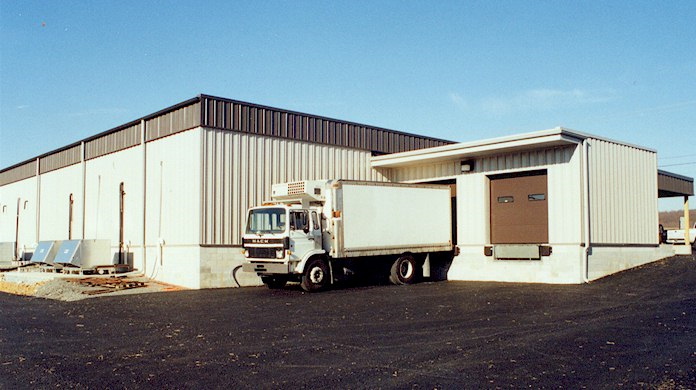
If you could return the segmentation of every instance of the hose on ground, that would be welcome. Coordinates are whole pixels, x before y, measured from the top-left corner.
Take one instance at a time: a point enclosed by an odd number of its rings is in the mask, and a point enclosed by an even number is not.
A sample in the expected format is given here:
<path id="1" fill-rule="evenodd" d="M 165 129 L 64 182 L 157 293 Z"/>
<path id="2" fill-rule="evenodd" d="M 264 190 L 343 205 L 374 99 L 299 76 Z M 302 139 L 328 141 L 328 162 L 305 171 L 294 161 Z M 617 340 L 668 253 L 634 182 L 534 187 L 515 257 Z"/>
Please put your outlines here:
<path id="1" fill-rule="evenodd" d="M 241 287 L 241 285 L 237 279 L 236 276 L 236 272 L 243 267 L 240 265 L 236 267 L 231 271 L 232 277 L 235 282 L 238 286 L 239 287 Z"/>

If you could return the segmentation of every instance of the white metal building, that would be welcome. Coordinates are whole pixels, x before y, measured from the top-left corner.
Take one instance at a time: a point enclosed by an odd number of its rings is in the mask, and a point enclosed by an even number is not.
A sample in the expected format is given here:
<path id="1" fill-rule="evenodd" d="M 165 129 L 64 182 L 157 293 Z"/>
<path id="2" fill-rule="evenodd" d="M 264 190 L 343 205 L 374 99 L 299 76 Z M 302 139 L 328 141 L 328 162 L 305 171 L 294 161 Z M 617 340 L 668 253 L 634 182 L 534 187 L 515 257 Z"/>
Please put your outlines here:
<path id="1" fill-rule="evenodd" d="M 560 128 L 515 136 L 460 144 L 380 128 L 210 96 L 203 95 L 0 171 L 0 261 L 31 253 L 39 241 L 75 239 L 109 239 L 113 260 L 123 259 L 155 279 L 192 288 L 236 286 L 231 273 L 244 260 L 239 250 L 246 209 L 269 199 L 272 183 L 321 179 L 339 179 L 452 184 L 458 254 L 446 270 L 447 279 L 566 283 L 579 283 L 671 255 L 671 250 L 659 246 L 657 196 L 687 196 L 693 193 L 693 179 L 657 171 L 656 151 Z M 256 275 L 237 273 L 242 285 L 260 284 Z"/>
<path id="2" fill-rule="evenodd" d="M 230 272 L 244 259 L 239 250 L 246 209 L 270 198 L 271 183 L 309 179 L 339 178 L 384 181 L 386 177 L 369 166 L 372 155 L 443 145 L 448 141 L 216 97 L 201 95 L 174 106 L 0 171 L 0 240 L 6 257 L 16 257 L 33 250 L 40 240 L 109 239 L 114 261 L 120 252 L 134 267 L 159 280 L 192 288 L 235 286 Z M 241 284 L 259 284 L 257 277 L 239 274 Z"/>
<path id="3" fill-rule="evenodd" d="M 560 128 L 468 143 L 463 143 L 374 157 L 371 165 L 390 180 L 411 183 L 434 182 L 456 184 L 456 241 L 459 251 L 448 270 L 448 278 L 452 280 L 486 280 L 520 282 L 580 283 L 672 255 L 672 248 L 658 245 L 658 192 L 667 196 L 686 196 L 693 193 L 693 179 L 660 171 L 660 185 L 658 189 L 657 155 L 654 150 Z"/>

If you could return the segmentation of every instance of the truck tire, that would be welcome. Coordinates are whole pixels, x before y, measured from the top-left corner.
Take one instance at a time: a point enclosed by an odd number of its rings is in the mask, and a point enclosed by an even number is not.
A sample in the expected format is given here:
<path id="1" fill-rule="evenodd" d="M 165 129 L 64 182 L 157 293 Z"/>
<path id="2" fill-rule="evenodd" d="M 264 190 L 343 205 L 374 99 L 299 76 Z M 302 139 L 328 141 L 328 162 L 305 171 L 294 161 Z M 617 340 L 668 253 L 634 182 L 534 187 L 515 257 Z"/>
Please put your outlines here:
<path id="1" fill-rule="evenodd" d="M 278 276 L 265 276 L 261 277 L 262 282 L 266 285 L 267 288 L 272 289 L 280 289 L 284 287 L 287 283 L 287 279 L 286 277 Z"/>
<path id="2" fill-rule="evenodd" d="M 301 282 L 301 287 L 308 292 L 317 292 L 325 289 L 329 286 L 331 277 L 327 263 L 321 258 L 317 257 L 309 260 L 305 266 Z"/>
<path id="3" fill-rule="evenodd" d="M 396 285 L 411 284 L 415 282 L 419 279 L 420 271 L 421 269 L 413 255 L 409 254 L 403 254 L 395 260 L 391 268 L 389 279 L 391 283 Z"/>

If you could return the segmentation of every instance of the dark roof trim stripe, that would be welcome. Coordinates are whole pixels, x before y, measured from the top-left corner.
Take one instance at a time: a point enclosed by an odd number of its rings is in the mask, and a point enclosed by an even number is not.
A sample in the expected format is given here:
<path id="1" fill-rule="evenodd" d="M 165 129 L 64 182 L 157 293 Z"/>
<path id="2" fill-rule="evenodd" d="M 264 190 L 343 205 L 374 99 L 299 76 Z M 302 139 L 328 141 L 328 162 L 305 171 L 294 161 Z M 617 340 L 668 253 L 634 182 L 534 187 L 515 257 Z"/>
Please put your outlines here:
<path id="1" fill-rule="evenodd" d="M 455 142 L 454 141 L 442 139 L 396 130 L 355 122 L 338 119 L 312 114 L 285 109 L 269 106 L 261 105 L 233 99 L 225 98 L 209 95 L 201 94 L 198 98 L 205 99 L 212 99 L 230 103 L 245 105 L 257 108 L 277 111 L 290 114 L 306 116 L 318 119 L 337 122 L 343 124 L 366 127 L 376 130 L 380 130 L 402 135 L 425 139 L 451 144 Z M 205 113 L 203 107 L 201 110 L 203 116 Z"/>
<path id="2" fill-rule="evenodd" d="M 693 183 L 694 179 L 693 178 L 681 175 L 666 171 L 658 169 L 658 174 L 661 175 L 671 177 L 682 180 L 686 181 L 691 182 Z"/>
<path id="3" fill-rule="evenodd" d="M 84 142 L 88 142 L 93 140 L 116 132 L 128 127 L 139 124 L 142 121 L 151 119 L 190 105 L 203 102 L 206 99 L 216 100 L 236 104 L 245 105 L 256 108 L 270 110 L 296 115 L 300 115 L 343 124 L 363 127 L 395 134 L 406 136 L 448 144 L 453 143 L 452 141 L 384 128 L 322 116 L 251 103 L 242 101 L 202 94 L 195 97 L 176 104 L 110 129 L 69 144 L 4 168 L 0 169 L 0 173 L 5 172 L 36 160 L 74 147 Z M 205 121 L 206 116 L 205 107 L 201 103 L 200 118 L 197 126 L 203 126 Z"/>
<path id="4" fill-rule="evenodd" d="M 87 142 L 104 136 L 134 125 L 138 124 L 143 120 L 147 120 L 189 105 L 194 104 L 200 101 L 200 96 L 195 97 L 168 107 L 151 114 L 142 117 L 110 129 L 88 137 L 59 148 L 50 151 L 29 159 L 25 160 L 2 169 L 0 169 L 0 172 L 4 172 L 30 162 L 57 153 L 71 148 L 81 144 L 83 142 Z"/>

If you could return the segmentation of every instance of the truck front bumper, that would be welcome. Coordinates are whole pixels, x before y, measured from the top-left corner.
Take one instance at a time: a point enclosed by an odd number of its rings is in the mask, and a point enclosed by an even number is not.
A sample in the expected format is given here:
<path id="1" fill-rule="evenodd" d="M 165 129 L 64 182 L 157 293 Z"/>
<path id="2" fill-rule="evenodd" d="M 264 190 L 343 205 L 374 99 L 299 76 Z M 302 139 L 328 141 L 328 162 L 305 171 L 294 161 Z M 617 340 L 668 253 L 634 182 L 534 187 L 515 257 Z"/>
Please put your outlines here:
<path id="1" fill-rule="evenodd" d="M 257 261 L 249 261 L 242 264 L 242 270 L 246 272 L 253 272 L 257 274 L 288 274 L 293 273 L 289 264 L 285 262 L 281 263 L 277 262 Z"/>

